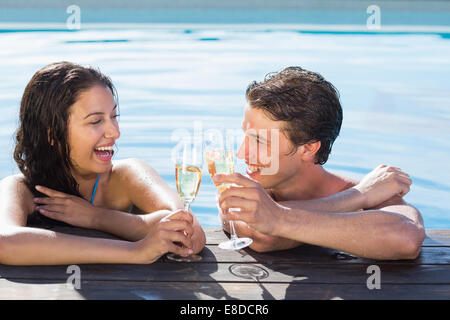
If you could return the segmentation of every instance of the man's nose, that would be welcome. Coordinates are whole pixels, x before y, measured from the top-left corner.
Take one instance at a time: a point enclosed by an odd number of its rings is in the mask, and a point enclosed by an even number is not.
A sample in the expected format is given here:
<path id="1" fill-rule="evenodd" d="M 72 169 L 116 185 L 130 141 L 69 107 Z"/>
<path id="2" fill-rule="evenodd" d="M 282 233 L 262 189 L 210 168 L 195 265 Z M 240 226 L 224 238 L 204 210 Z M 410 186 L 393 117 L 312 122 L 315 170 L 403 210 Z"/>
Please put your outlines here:
<path id="1" fill-rule="evenodd" d="M 236 155 L 237 158 L 240 159 L 246 160 L 245 143 L 245 139 L 244 139 L 241 144 Z"/>

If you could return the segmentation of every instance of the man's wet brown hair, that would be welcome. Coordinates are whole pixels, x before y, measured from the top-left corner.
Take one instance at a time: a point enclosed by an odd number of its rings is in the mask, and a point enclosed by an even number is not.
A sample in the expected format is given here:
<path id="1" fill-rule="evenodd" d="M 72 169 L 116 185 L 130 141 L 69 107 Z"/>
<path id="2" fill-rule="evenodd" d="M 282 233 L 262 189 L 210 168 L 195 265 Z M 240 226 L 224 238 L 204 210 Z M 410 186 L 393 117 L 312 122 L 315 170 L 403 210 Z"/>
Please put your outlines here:
<path id="1" fill-rule="evenodd" d="M 307 143 L 320 141 L 321 145 L 316 154 L 315 164 L 325 164 L 331 151 L 333 143 L 339 134 L 343 118 L 343 114 L 339 99 L 339 94 L 336 88 L 319 74 L 297 67 L 288 67 L 279 72 L 269 73 L 262 82 L 251 82 L 246 91 L 246 99 L 250 106 L 264 111 L 271 120 L 287 122 L 282 129 L 283 133 L 288 137 L 293 146 L 291 153 L 295 152 L 299 146 Z"/>

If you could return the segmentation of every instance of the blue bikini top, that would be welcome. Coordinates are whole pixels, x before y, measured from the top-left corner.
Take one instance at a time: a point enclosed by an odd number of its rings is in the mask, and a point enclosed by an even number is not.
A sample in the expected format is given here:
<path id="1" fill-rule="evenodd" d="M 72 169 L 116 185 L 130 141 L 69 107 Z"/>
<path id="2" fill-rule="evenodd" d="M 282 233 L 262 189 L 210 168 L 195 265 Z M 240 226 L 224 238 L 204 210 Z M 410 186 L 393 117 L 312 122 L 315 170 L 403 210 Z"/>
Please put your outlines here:
<path id="1" fill-rule="evenodd" d="M 97 178 L 97 179 L 94 186 L 93 191 L 91 198 L 90 204 L 91 203 L 92 205 L 95 197 L 95 194 L 97 189 L 99 178 L 100 175 L 98 173 Z"/>

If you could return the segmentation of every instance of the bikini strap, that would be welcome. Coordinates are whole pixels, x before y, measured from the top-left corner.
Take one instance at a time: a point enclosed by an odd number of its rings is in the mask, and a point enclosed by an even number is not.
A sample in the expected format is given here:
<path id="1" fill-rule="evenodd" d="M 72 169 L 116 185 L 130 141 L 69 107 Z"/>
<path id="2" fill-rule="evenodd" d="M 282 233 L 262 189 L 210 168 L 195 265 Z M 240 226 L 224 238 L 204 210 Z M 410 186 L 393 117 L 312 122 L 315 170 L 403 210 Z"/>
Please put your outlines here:
<path id="1" fill-rule="evenodd" d="M 95 183 L 91 199 L 90 203 L 93 204 L 93 203 L 95 196 L 95 195 L 97 188 L 100 174 L 98 174 L 97 177 L 97 179 Z"/>

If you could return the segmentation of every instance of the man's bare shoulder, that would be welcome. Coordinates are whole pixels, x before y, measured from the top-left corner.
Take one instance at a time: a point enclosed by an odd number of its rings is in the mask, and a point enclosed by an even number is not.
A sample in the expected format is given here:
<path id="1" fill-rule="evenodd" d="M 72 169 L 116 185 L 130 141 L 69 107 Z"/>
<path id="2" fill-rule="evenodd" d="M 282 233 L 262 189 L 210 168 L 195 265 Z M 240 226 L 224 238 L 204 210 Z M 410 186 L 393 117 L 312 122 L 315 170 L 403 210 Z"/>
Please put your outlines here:
<path id="1" fill-rule="evenodd" d="M 333 173 L 338 182 L 339 188 L 338 192 L 340 192 L 346 190 L 355 186 L 359 183 L 359 180 L 339 174 Z"/>

